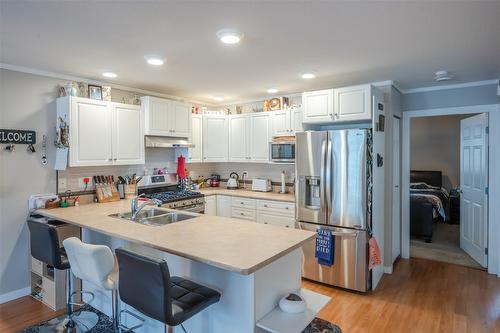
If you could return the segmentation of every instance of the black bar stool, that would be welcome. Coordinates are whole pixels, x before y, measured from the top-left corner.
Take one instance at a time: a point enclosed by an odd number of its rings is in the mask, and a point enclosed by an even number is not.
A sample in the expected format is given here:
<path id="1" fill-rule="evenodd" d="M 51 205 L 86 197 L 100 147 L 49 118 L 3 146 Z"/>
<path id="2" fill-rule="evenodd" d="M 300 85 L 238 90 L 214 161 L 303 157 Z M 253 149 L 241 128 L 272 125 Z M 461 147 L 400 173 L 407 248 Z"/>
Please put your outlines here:
<path id="1" fill-rule="evenodd" d="M 66 276 L 67 286 L 66 284 L 67 296 L 66 314 L 55 318 L 49 321 L 39 329 L 39 332 L 56 332 L 75 333 L 86 332 L 91 328 L 92 324 L 97 323 L 98 318 L 95 313 L 87 311 L 73 311 L 73 305 L 84 305 L 72 302 L 72 296 L 76 293 L 72 291 L 72 284 L 70 270 L 70 264 L 65 251 L 60 245 L 59 239 L 56 226 L 52 224 L 45 218 L 41 218 L 34 216 L 30 216 L 27 221 L 30 232 L 31 255 L 36 259 L 41 261 L 59 270 L 66 270 Z"/>
<path id="2" fill-rule="evenodd" d="M 173 327 L 180 325 L 186 331 L 182 324 L 191 317 L 220 300 L 221 294 L 214 290 L 198 284 L 192 281 L 175 276 L 171 277 L 166 261 L 144 256 L 124 249 L 120 248 L 115 250 L 119 266 L 119 292 L 121 300 L 125 303 L 133 307 L 145 315 L 164 323 L 166 332 L 173 332 Z M 142 325 L 130 328 L 121 327 L 125 329 L 136 329 Z M 135 315 L 125 310 L 123 312 Z"/>

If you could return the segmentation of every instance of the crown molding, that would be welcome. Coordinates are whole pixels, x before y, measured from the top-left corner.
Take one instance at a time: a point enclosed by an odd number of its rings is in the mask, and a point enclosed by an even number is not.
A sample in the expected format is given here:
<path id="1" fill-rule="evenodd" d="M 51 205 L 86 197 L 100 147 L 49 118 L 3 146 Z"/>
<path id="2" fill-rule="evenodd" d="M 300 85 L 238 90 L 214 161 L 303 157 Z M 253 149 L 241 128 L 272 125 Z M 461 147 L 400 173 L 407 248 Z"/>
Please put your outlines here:
<path id="1" fill-rule="evenodd" d="M 213 103 L 209 103 L 188 98 L 152 91 L 126 86 L 104 81 L 93 80 L 86 78 L 64 74 L 27 67 L 3 63 L 0 63 L 0 69 L 4 69 L 19 72 L 53 78 L 71 81 L 83 82 L 88 84 L 105 85 L 117 89 L 141 94 L 170 99 L 178 101 L 191 103 L 211 107 L 217 107 Z"/>
<path id="2" fill-rule="evenodd" d="M 487 85 L 495 85 L 499 84 L 499 79 L 491 79 L 493 80 L 488 80 L 468 82 L 462 83 L 453 84 L 437 86 L 431 86 L 418 88 L 408 89 L 404 90 L 403 94 L 410 94 L 414 93 L 427 92 L 443 90 L 456 89 L 462 88 L 475 87 Z"/>

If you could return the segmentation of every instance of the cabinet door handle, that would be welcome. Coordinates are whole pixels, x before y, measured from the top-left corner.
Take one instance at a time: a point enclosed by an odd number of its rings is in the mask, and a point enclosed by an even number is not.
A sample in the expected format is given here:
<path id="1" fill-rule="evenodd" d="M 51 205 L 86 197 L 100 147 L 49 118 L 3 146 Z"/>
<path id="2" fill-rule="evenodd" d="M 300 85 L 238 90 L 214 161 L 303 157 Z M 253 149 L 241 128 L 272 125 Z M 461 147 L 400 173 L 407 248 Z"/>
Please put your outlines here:
<path id="1" fill-rule="evenodd" d="M 289 226 L 287 225 L 284 227 L 289 228 Z"/>
<path id="2" fill-rule="evenodd" d="M 263 206 L 267 208 L 269 206 L 267 204 L 263 204 L 265 205 Z"/>

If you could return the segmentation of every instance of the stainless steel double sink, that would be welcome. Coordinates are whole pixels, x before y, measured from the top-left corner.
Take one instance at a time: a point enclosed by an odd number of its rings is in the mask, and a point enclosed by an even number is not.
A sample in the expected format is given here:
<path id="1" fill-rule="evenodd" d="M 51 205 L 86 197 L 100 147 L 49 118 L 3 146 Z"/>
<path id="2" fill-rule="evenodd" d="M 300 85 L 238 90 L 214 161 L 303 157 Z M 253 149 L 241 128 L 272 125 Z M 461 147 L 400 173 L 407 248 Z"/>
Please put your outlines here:
<path id="1" fill-rule="evenodd" d="M 131 212 L 111 214 L 110 217 L 127 220 L 145 225 L 154 226 L 161 226 L 185 220 L 197 217 L 194 215 L 190 215 L 176 212 L 168 211 L 163 210 L 154 208 L 144 208 L 136 215 L 135 219 L 132 218 L 132 214 Z"/>

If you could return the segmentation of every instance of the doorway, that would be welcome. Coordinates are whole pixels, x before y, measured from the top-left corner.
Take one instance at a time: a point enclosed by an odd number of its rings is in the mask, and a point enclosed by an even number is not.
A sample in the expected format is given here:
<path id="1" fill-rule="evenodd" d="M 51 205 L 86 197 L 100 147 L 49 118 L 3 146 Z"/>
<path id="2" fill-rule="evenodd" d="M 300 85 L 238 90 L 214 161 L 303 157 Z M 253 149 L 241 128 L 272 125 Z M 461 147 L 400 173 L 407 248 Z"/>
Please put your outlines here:
<path id="1" fill-rule="evenodd" d="M 410 258 L 410 202 L 411 140 L 411 119 L 423 117 L 436 116 L 473 114 L 475 115 L 483 113 L 489 117 L 489 134 L 490 142 L 496 142 L 500 136 L 500 113 L 497 105 L 482 105 L 478 106 L 459 107 L 411 111 L 403 112 L 403 121 L 402 170 L 401 202 L 402 214 L 402 258 Z M 490 273 L 496 274 L 500 276 L 500 259 L 497 253 L 500 248 L 498 240 L 500 237 L 500 210 L 494 205 L 489 207 L 487 204 L 481 209 L 469 210 L 476 217 L 480 215 L 489 222 L 485 227 L 485 235 L 482 240 L 487 246 L 488 255 L 485 254 L 485 265 Z M 489 179 L 484 180 L 487 193 L 485 198 L 492 202 L 496 202 L 500 198 L 499 185 L 500 170 L 499 166 L 500 156 L 500 152 L 494 149 L 490 149 L 488 159 L 484 161 L 484 167 L 488 167 L 489 171 Z"/>
<path id="2" fill-rule="evenodd" d="M 410 178 L 410 257 L 421 258 L 451 263 L 476 268 L 482 268 L 486 263 L 470 255 L 471 249 L 462 248 L 469 243 L 470 237 L 466 236 L 463 242 L 461 235 L 472 228 L 460 228 L 465 225 L 461 222 L 461 187 L 463 183 L 462 164 L 462 152 L 461 143 L 463 135 L 462 123 L 475 118 L 474 114 L 464 114 L 460 115 L 433 116 L 413 118 L 411 122 L 410 163 L 411 167 Z M 462 222 L 466 222 L 471 218 L 467 217 L 462 218 Z"/>

